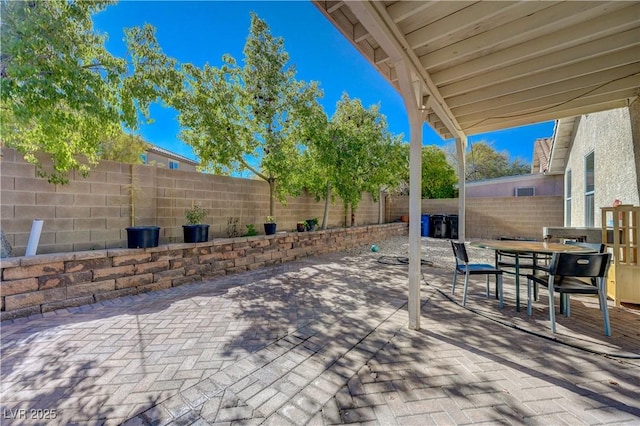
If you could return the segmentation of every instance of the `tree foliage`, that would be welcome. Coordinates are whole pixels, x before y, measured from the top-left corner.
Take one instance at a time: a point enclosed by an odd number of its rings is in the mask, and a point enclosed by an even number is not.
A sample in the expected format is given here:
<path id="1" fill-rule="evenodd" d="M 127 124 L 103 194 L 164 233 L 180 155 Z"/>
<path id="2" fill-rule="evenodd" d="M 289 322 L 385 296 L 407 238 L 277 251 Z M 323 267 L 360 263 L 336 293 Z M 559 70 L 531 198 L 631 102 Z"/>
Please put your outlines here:
<path id="1" fill-rule="evenodd" d="M 497 178 L 500 177 L 527 174 L 531 172 L 531 166 L 518 158 L 512 162 L 509 161 L 509 156 L 508 152 L 497 152 L 491 145 L 484 141 L 473 143 L 470 150 L 466 155 L 466 181 L 474 181 Z"/>
<path id="2" fill-rule="evenodd" d="M 442 149 L 435 145 L 422 147 L 422 184 L 421 197 L 426 199 L 445 198 L 453 198 L 455 195 L 455 186 L 458 181 L 457 175 L 455 169 L 449 162 L 446 152 Z M 397 192 L 403 195 L 409 195 L 409 170 L 407 166 L 402 175 L 402 182 Z M 409 159 L 410 146 L 405 144 L 406 155 Z"/>
<path id="3" fill-rule="evenodd" d="M 222 66 L 216 67 L 206 64 L 201 68 L 188 64 L 184 65 L 185 88 L 174 104 L 179 113 L 179 121 L 182 127 L 181 138 L 193 147 L 203 166 L 213 172 L 227 174 L 248 170 L 270 184 L 270 206 L 269 215 L 274 216 L 274 200 L 276 196 L 282 203 L 292 188 L 284 183 L 294 178 L 301 151 L 297 136 L 300 127 L 309 123 L 305 119 L 317 102 L 320 92 L 316 83 L 297 81 L 295 68 L 289 64 L 289 55 L 285 50 L 282 38 L 272 36 L 268 24 L 252 13 L 250 31 L 244 49 L 244 66 L 240 66 L 232 56 L 224 55 Z"/>
<path id="4" fill-rule="evenodd" d="M 149 143 L 139 136 L 132 134 L 128 134 L 124 132 L 120 132 L 117 136 L 103 139 L 100 143 L 98 153 L 100 160 L 105 160 L 114 161 L 132 164 L 142 164 L 142 160 L 141 155 L 145 153 L 149 146 Z"/>
<path id="5" fill-rule="evenodd" d="M 151 26 L 127 29 L 125 35 L 128 52 L 128 60 L 111 55 L 105 47 L 105 36 L 94 31 L 91 15 L 100 11 L 114 2 L 105 0 L 85 1 L 50 0 L 36 2 L 0 1 L 2 54 L 0 63 L 1 85 L 0 117 L 3 127 L 2 142 L 18 150 L 30 162 L 36 165 L 38 172 L 54 183 L 66 183 L 69 170 L 78 169 L 84 176 L 99 159 L 100 143 L 106 137 L 117 137 L 123 126 L 136 130 L 140 118 L 149 119 L 149 105 L 160 98 L 165 98 L 179 86 L 180 78 L 175 69 L 175 61 L 162 53 L 155 39 L 155 31 Z M 43 166 L 43 159 L 51 159 L 52 168 Z"/>
<path id="6" fill-rule="evenodd" d="M 352 212 L 351 225 L 354 224 L 354 214 L 364 192 L 369 192 L 376 200 L 382 188 L 397 185 L 401 179 L 400 172 L 406 165 L 406 156 L 401 143 L 402 136 L 389 133 L 386 117 L 380 113 L 378 104 L 365 109 L 359 99 L 351 99 L 344 93 L 337 105 L 329 131 L 329 149 L 332 151 L 324 156 L 327 161 L 332 161 L 331 172 L 332 187 L 345 204 L 345 212 L 349 206 Z"/>
<path id="7" fill-rule="evenodd" d="M 422 147 L 422 198 L 432 199 L 441 198 L 453 198 L 455 194 L 455 186 L 458 180 L 456 172 L 453 168 L 447 161 L 445 153 L 435 145 Z"/>

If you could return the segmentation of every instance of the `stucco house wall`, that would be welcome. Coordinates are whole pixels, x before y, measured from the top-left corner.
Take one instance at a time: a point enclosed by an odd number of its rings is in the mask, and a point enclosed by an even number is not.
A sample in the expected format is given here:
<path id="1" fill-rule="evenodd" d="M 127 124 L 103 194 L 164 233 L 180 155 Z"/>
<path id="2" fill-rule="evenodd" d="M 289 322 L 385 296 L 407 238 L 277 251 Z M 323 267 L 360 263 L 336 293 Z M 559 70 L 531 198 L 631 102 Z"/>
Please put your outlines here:
<path id="1" fill-rule="evenodd" d="M 466 183 L 466 198 L 489 197 L 508 197 L 515 196 L 516 188 L 534 187 L 536 196 L 563 196 L 563 185 L 564 181 L 562 175 L 548 175 L 537 173 L 538 174 L 519 175 Z"/>
<path id="2" fill-rule="evenodd" d="M 567 225 L 573 227 L 585 227 L 585 194 L 586 156 L 594 151 L 594 183 L 595 189 L 594 198 L 595 202 L 594 227 L 601 227 L 601 207 L 609 207 L 613 205 L 614 200 L 618 199 L 624 204 L 640 205 L 640 200 L 638 184 L 640 167 L 639 160 L 640 141 L 637 129 L 640 121 L 640 103 L 636 101 L 632 106 L 582 116 L 578 123 L 565 171 L 565 180 L 567 175 L 567 171 L 571 171 L 571 220 Z"/>

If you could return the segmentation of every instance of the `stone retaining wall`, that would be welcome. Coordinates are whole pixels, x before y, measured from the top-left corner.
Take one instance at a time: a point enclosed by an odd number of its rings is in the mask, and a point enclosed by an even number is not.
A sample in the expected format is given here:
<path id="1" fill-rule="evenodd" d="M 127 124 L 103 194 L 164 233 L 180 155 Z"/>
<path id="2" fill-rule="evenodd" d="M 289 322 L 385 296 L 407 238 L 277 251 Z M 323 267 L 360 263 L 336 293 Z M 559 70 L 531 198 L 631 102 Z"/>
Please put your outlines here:
<path id="1" fill-rule="evenodd" d="M 2 280 L 0 284 L 1 313 L 0 319 L 4 320 L 44 313 L 60 309 L 89 304 L 112 298 L 168 288 L 202 280 L 207 278 L 235 273 L 296 260 L 303 257 L 344 250 L 399 235 L 408 235 L 408 225 L 403 223 L 397 223 L 299 233 L 295 232 L 278 233 L 274 235 L 223 239 L 203 243 L 187 244 L 169 244 L 147 249 L 110 249 L 3 259 L 0 265 Z"/>

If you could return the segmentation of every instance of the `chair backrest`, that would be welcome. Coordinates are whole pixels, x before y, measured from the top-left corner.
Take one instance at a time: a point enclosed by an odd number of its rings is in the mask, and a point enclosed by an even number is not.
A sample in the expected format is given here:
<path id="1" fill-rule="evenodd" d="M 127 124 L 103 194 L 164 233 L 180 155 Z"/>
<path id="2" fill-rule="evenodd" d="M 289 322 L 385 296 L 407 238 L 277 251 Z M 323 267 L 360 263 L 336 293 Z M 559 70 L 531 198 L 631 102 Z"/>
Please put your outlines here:
<path id="1" fill-rule="evenodd" d="M 593 278 L 606 276 L 611 257 L 611 253 L 592 253 L 586 254 L 564 253 L 554 253 L 551 262 L 549 270 L 549 275 L 560 276 L 585 277 L 589 277 Z"/>
<path id="2" fill-rule="evenodd" d="M 462 263 L 467 264 L 469 261 L 465 246 L 465 244 L 463 243 L 451 241 L 451 243 L 454 255 L 456 259 L 456 264 Z"/>
<path id="3" fill-rule="evenodd" d="M 605 251 L 605 245 L 601 243 L 592 243 L 568 240 L 564 242 L 564 244 L 578 246 L 588 248 L 593 250 L 597 253 L 604 253 Z"/>

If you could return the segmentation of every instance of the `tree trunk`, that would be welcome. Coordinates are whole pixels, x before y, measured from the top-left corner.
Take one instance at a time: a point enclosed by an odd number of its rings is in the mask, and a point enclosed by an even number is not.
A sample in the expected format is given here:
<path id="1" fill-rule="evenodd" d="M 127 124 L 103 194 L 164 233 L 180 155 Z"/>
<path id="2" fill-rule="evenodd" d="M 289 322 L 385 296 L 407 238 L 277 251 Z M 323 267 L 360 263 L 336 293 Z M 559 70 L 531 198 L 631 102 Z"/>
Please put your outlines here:
<path id="1" fill-rule="evenodd" d="M 268 180 L 270 197 L 269 198 L 269 216 L 275 217 L 274 211 L 275 205 L 275 179 L 271 177 Z"/>
<path id="2" fill-rule="evenodd" d="M 384 193 L 382 189 L 379 190 L 378 199 L 378 224 L 382 224 L 383 222 L 383 204 L 385 197 Z"/>
<path id="3" fill-rule="evenodd" d="M 322 225 L 321 229 L 326 231 L 328 224 L 329 212 L 331 193 L 331 187 L 329 181 L 327 184 L 325 203 Z"/>
<path id="4" fill-rule="evenodd" d="M 348 203 L 344 202 L 343 205 L 344 222 L 344 226 L 345 228 L 348 227 L 348 222 L 349 224 L 348 217 Z"/>
<path id="5" fill-rule="evenodd" d="M 355 226 L 355 208 L 354 210 L 353 205 L 351 205 L 351 222 L 350 226 L 353 227 Z"/>

